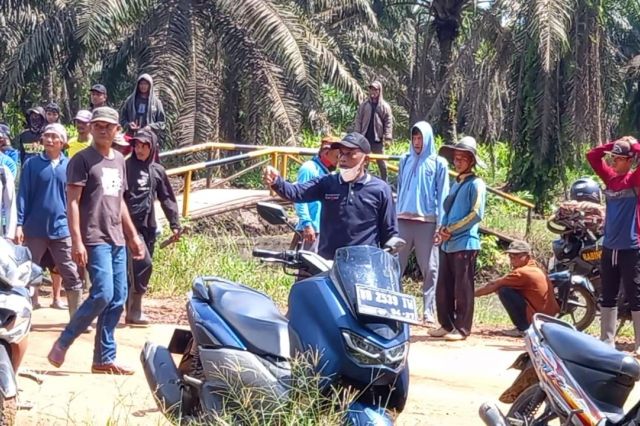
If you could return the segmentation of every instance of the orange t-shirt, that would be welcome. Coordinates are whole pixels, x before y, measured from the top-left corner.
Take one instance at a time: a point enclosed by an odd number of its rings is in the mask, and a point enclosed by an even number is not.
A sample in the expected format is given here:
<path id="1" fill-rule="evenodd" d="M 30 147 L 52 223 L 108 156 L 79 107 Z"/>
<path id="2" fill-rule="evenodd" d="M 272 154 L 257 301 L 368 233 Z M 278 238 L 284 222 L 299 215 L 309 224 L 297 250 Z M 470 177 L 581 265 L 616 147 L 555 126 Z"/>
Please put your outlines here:
<path id="1" fill-rule="evenodd" d="M 527 265 L 515 269 L 511 272 L 503 277 L 487 285 L 485 289 L 487 293 L 496 292 L 502 287 L 508 287 L 518 291 L 524 297 L 527 302 L 527 315 L 530 322 L 534 313 L 541 313 L 553 316 L 559 312 L 559 307 L 555 298 L 552 284 L 548 278 L 547 274 L 538 266 L 534 260 L 530 260 Z"/>

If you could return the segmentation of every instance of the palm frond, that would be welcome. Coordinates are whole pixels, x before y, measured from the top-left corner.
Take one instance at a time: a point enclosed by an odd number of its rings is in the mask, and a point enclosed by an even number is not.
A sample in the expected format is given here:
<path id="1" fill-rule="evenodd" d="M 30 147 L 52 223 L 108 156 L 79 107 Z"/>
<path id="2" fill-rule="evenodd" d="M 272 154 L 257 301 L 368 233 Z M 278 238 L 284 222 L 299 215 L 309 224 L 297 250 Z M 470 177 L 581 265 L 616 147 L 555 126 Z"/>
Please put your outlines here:
<path id="1" fill-rule="evenodd" d="M 528 9 L 531 32 L 537 36 L 542 68 L 544 72 L 550 72 L 553 66 L 568 45 L 568 27 L 574 4 L 573 0 L 530 0 Z"/>

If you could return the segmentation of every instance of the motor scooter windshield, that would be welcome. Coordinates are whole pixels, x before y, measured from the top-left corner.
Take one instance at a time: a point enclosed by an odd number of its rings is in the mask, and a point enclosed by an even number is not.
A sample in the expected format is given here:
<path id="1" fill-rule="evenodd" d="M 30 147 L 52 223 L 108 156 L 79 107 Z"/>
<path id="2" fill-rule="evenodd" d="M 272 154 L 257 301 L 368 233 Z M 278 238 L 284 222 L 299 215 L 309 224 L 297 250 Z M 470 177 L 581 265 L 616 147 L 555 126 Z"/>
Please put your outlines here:
<path id="1" fill-rule="evenodd" d="M 18 287 L 25 287 L 32 279 L 33 274 L 41 271 L 39 267 L 31 262 L 31 252 L 25 247 L 16 245 L 0 237 L 0 285 Z"/>
<path id="2" fill-rule="evenodd" d="M 340 285 L 345 293 L 349 303 L 354 307 L 357 302 L 357 285 L 371 287 L 400 293 L 400 266 L 397 258 L 377 247 L 365 246 L 353 246 L 337 249 L 330 275 L 336 284 Z"/>

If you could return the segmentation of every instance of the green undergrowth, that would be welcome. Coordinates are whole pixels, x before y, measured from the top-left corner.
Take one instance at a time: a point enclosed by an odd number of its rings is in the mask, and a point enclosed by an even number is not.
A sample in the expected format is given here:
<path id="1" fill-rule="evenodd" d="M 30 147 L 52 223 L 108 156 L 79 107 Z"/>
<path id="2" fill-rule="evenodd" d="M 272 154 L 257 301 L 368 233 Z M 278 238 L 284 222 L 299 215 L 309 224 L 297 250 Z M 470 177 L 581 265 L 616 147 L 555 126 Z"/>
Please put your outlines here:
<path id="1" fill-rule="evenodd" d="M 253 246 L 252 240 L 246 236 L 217 238 L 197 233 L 184 238 L 177 243 L 163 250 L 157 250 L 154 256 L 154 270 L 150 287 L 151 294 L 156 297 L 174 297 L 183 296 L 190 290 L 193 279 L 199 276 L 218 276 L 232 281 L 239 282 L 266 293 L 284 310 L 286 306 L 289 292 L 294 280 L 291 276 L 285 274 L 279 265 L 264 264 L 250 256 L 250 250 Z M 497 298 L 489 297 L 476 300 L 476 324 L 493 326 L 508 324 L 508 319 Z M 421 310 L 422 304 L 421 279 L 405 277 L 403 282 L 405 291 L 416 296 Z M 477 285 L 482 285 L 487 281 L 483 278 L 487 269 L 479 269 Z M 504 255 L 496 251 L 495 256 L 500 259 L 504 266 Z"/>
<path id="2" fill-rule="evenodd" d="M 246 254 L 242 253 L 240 244 L 244 243 L 246 248 L 250 241 L 242 237 L 234 240 L 230 237 L 220 238 L 215 238 L 201 234 L 187 236 L 176 243 L 162 250 L 157 250 L 154 255 L 154 271 L 149 289 L 154 295 L 162 297 L 183 295 L 190 290 L 193 279 L 199 276 L 218 276 L 236 282 L 242 283 L 268 294 L 280 305 L 286 304 L 288 293 L 293 282 L 293 278 L 283 273 L 281 267 L 264 264 L 248 258 Z"/>

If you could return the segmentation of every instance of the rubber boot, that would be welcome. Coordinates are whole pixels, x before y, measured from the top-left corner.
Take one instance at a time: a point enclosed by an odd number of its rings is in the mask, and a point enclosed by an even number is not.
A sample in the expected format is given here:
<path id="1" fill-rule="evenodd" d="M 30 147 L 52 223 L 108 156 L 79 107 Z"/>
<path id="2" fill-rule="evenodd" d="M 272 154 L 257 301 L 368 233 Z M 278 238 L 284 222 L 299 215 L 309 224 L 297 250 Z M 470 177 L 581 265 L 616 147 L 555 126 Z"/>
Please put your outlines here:
<path id="1" fill-rule="evenodd" d="M 81 287 L 80 289 L 74 290 L 66 290 L 67 303 L 69 312 L 70 320 L 72 319 L 82 302 L 83 291 Z M 94 328 L 90 324 L 82 333 L 90 333 Z"/>
<path id="2" fill-rule="evenodd" d="M 125 323 L 130 325 L 139 326 L 147 326 L 149 323 L 148 319 L 144 316 L 142 309 L 142 300 L 143 294 L 139 294 L 134 292 L 130 292 L 127 303 L 127 313 L 125 319 Z"/>
<path id="3" fill-rule="evenodd" d="M 634 353 L 636 357 L 640 357 L 640 311 L 631 311 L 634 330 L 635 343 L 634 348 Z"/>
<path id="4" fill-rule="evenodd" d="M 73 316 L 82 302 L 82 288 L 77 290 L 66 290 L 67 303 L 69 312 L 70 320 Z"/>
<path id="5" fill-rule="evenodd" d="M 615 348 L 615 338 L 617 326 L 617 314 L 618 310 L 617 307 L 611 308 L 601 307 L 601 335 L 600 340 L 609 345 Z M 635 327 L 635 321 L 634 324 Z"/>

